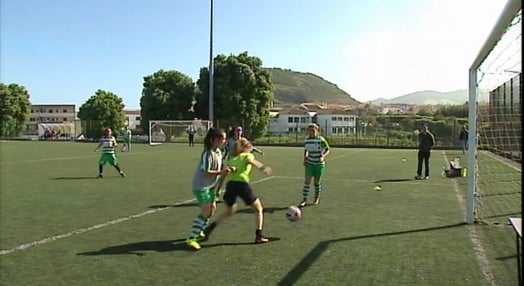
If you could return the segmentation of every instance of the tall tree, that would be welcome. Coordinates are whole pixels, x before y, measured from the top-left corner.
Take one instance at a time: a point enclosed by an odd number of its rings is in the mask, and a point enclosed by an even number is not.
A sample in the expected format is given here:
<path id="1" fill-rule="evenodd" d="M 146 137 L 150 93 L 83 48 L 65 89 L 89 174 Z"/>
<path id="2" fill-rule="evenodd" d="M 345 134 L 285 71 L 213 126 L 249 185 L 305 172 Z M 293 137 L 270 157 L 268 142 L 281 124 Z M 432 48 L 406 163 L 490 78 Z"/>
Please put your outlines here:
<path id="1" fill-rule="evenodd" d="M 30 116 L 31 108 L 30 96 L 27 90 L 22 86 L 13 83 L 8 85 L 0 83 L 0 136 L 7 136 L 11 137 L 18 136 L 21 132 L 25 130 L 25 125 Z"/>
<path id="2" fill-rule="evenodd" d="M 116 134 L 116 131 L 121 129 L 125 124 L 125 117 L 123 99 L 111 92 L 98 89 L 95 93 L 95 95 L 90 97 L 79 109 L 78 116 L 82 121 L 82 127 L 84 134 L 87 138 L 97 138 L 101 136 L 104 128 L 111 128 Z"/>
<path id="3" fill-rule="evenodd" d="M 216 56 L 214 60 L 214 74 L 213 113 L 220 125 L 224 127 L 238 124 L 242 124 L 247 135 L 252 138 L 257 138 L 263 135 L 268 125 L 269 119 L 269 107 L 274 98 L 273 86 L 270 74 L 267 70 L 262 67 L 262 61 L 256 57 L 249 56 L 246 51 L 236 56 L 234 55 L 227 56 L 221 55 Z M 209 118 L 209 68 L 201 68 L 200 73 L 200 78 L 196 81 L 200 91 L 197 96 L 197 100 L 196 111 L 197 115 L 203 118 Z"/>
<path id="4" fill-rule="evenodd" d="M 191 112 L 192 106 L 192 101 L 195 96 L 195 84 L 191 78 L 177 71 L 172 70 L 168 71 L 160 70 L 152 75 L 144 77 L 142 95 L 140 100 L 141 110 L 141 126 L 145 132 L 149 132 L 148 128 L 149 120 L 191 120 L 196 116 Z M 166 140 L 170 140 L 171 134 L 166 134 Z"/>

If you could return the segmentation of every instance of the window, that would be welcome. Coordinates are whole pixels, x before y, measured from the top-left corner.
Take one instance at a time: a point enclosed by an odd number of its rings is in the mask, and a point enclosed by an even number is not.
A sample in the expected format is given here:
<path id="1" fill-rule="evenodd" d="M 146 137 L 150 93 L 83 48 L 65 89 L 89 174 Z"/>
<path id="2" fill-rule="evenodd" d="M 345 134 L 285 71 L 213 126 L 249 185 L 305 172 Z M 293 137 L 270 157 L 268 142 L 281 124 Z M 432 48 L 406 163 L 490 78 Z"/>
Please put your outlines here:
<path id="1" fill-rule="evenodd" d="M 67 118 L 63 118 L 63 122 L 67 122 Z"/>
<path id="2" fill-rule="evenodd" d="M 299 117 L 294 117 L 294 122 L 297 123 L 299 122 Z"/>
<path id="3" fill-rule="evenodd" d="M 138 117 L 134 117 L 136 118 L 134 119 L 138 121 L 142 119 L 141 118 L 140 116 L 136 116 Z"/>
<path id="4" fill-rule="evenodd" d="M 293 117 L 288 117 L 288 123 L 292 123 L 293 121 Z"/>
<path id="5" fill-rule="evenodd" d="M 338 117 L 338 121 L 343 121 L 343 118 L 342 117 Z"/>
<path id="6" fill-rule="evenodd" d="M 300 120 L 301 123 L 307 123 L 307 118 L 305 117 L 301 117 Z"/>
<path id="7" fill-rule="evenodd" d="M 65 110 L 64 108 L 63 113 L 67 113 L 68 112 L 66 108 Z"/>
<path id="8" fill-rule="evenodd" d="M 348 117 L 344 117 L 343 120 L 345 121 L 349 121 L 349 118 Z"/>
<path id="9" fill-rule="evenodd" d="M 49 113 L 53 113 L 53 110 L 51 109 L 49 109 Z"/>

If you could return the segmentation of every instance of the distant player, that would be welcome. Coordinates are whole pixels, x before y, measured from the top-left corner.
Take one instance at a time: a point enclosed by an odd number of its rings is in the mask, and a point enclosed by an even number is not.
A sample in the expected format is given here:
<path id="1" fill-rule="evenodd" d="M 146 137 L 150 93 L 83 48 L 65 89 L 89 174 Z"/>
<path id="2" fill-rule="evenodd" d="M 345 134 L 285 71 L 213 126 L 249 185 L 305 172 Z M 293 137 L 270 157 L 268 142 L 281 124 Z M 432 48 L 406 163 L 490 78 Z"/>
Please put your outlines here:
<path id="1" fill-rule="evenodd" d="M 129 151 L 131 151 L 131 145 L 132 133 L 128 126 L 126 124 L 124 132 L 123 141 L 122 152 Z"/>
<path id="2" fill-rule="evenodd" d="M 193 177 L 192 187 L 193 193 L 200 207 L 200 214 L 193 220 L 190 234 L 186 241 L 187 246 L 198 251 L 201 247 L 199 244 L 199 239 L 204 238 L 203 230 L 210 218 L 214 213 L 216 209 L 215 194 L 215 188 L 221 176 L 225 176 L 231 170 L 227 168 L 223 168 L 222 162 L 223 160 L 220 148 L 223 144 L 226 136 L 224 130 L 212 128 L 208 132 L 204 139 L 204 150 L 201 155 L 199 163 Z"/>
<path id="3" fill-rule="evenodd" d="M 305 168 L 305 179 L 302 191 L 303 200 L 298 206 L 303 207 L 307 205 L 307 200 L 310 189 L 311 180 L 314 179 L 314 189 L 315 195 L 313 204 L 318 205 L 320 201 L 320 196 L 322 189 L 321 180 L 324 175 L 326 166 L 325 159 L 330 152 L 330 147 L 326 139 L 319 135 L 319 126 L 313 123 L 308 125 L 307 129 L 308 135 L 304 142 L 304 155 L 303 164 Z"/>
<path id="4" fill-rule="evenodd" d="M 103 168 L 106 163 L 110 164 L 119 172 L 120 176 L 125 177 L 125 173 L 120 169 L 117 158 L 115 152 L 115 147 L 117 147 L 117 142 L 115 138 L 112 134 L 112 130 L 110 128 L 106 128 L 104 133 L 104 137 L 101 138 L 97 147 L 95 150 L 96 153 L 102 147 L 102 152 L 99 161 L 99 173 L 98 178 L 103 178 Z"/>

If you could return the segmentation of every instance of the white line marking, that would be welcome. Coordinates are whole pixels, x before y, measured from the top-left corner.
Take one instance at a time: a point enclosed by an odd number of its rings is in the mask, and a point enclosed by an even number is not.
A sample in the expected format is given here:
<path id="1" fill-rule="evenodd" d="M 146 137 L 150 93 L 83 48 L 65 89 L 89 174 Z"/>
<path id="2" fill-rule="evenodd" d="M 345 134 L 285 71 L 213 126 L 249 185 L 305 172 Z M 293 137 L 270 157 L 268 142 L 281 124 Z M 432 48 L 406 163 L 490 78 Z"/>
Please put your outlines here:
<path id="1" fill-rule="evenodd" d="M 338 159 L 348 156 L 358 153 L 365 151 L 363 150 L 357 150 L 359 151 L 349 153 L 330 158 L 329 156 L 327 161 L 335 160 Z"/>
<path id="2" fill-rule="evenodd" d="M 501 157 L 494 154 L 490 152 L 486 151 L 481 151 L 482 153 L 483 154 L 492 158 L 504 164 L 505 165 L 510 167 L 519 172 L 521 172 L 521 169 L 516 166 L 515 166 L 511 164 L 504 160 L 511 160 L 506 158 L 502 159 Z"/>
<path id="3" fill-rule="evenodd" d="M 474 246 L 474 250 L 478 260 L 482 275 L 486 280 L 489 285 L 493 286 L 497 285 L 487 256 L 482 246 L 480 238 L 478 234 L 475 230 L 475 226 L 467 226 L 470 238 Z M 453 180 L 453 187 L 460 207 L 463 213 L 467 213 L 465 207 L 466 203 L 456 180 Z M 442 152 L 447 166 L 449 166 L 449 161 L 446 155 L 445 151 Z"/>
<path id="4" fill-rule="evenodd" d="M 0 165 L 6 165 L 24 163 L 34 163 L 51 161 L 70 160 L 82 159 L 87 158 L 91 158 L 100 156 L 100 153 L 97 153 L 93 152 L 92 155 L 77 156 L 65 157 L 50 158 L 36 159 L 28 160 L 16 161 L 0 162 Z M 132 155 L 147 154 L 152 153 L 148 151 L 149 152 L 126 152 L 124 156 Z M 154 152 L 156 153 L 171 152 L 168 150 L 163 150 L 158 152 Z M 121 152 L 117 152 L 117 156 L 122 156 Z"/>
<path id="5" fill-rule="evenodd" d="M 153 214 L 170 208 L 171 206 L 167 207 L 163 207 L 150 210 L 138 214 L 130 215 L 130 216 L 113 220 L 100 224 L 85 228 L 76 230 L 66 233 L 50 237 L 40 240 L 24 244 L 13 248 L 0 251 L 0 255 L 3 255 L 15 252 L 15 251 L 24 250 L 33 247 L 60 239 L 65 238 L 78 234 L 85 233 L 85 232 L 105 227 L 133 219 L 142 217 L 149 214 Z M 197 199 L 189 199 L 184 201 L 172 204 L 172 206 L 177 206 L 194 202 Z M 255 184 L 259 183 L 275 178 L 274 176 L 270 176 L 250 183 Z"/>

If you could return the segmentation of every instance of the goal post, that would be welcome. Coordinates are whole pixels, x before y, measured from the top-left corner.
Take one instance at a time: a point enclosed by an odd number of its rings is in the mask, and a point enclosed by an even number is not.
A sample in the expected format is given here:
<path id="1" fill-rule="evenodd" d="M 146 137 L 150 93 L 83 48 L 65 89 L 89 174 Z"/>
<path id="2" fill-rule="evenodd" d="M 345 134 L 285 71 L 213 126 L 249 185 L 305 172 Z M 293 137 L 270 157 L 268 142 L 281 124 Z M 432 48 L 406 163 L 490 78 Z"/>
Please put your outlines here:
<path id="1" fill-rule="evenodd" d="M 471 224 L 477 222 L 488 223 L 503 219 L 508 215 L 521 213 L 522 184 L 521 173 L 522 151 L 522 106 L 521 43 L 522 39 L 521 30 L 522 13 L 520 0 L 509 0 L 483 46 L 469 69 L 468 152 L 468 171 L 466 201 L 466 223 Z"/>
<path id="2" fill-rule="evenodd" d="M 194 119 L 196 120 L 149 120 L 149 144 L 153 146 L 165 143 L 187 142 L 188 132 L 191 128 L 195 130 L 195 137 L 203 137 L 212 126 L 212 121 L 204 120 Z"/>

